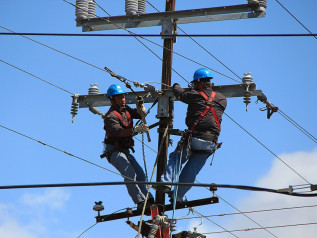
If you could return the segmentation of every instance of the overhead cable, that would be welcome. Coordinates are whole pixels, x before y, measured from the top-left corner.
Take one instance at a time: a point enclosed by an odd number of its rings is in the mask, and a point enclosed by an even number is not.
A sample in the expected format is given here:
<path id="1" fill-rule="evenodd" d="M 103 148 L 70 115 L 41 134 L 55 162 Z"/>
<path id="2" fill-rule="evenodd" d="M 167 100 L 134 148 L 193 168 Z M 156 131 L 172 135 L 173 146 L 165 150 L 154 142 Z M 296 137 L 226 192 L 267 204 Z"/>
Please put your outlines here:
<path id="1" fill-rule="evenodd" d="M 237 82 L 241 82 L 233 78 L 224 74 L 220 73 L 220 72 L 213 69 L 194 60 L 181 54 L 171 50 L 166 47 L 162 46 L 159 44 L 148 39 L 144 37 L 140 37 L 140 38 L 149 42 L 159 47 L 167 50 L 170 51 L 175 54 L 192 62 L 201 66 L 209 69 L 214 72 L 230 79 Z M 128 32 L 129 34 L 134 35 L 135 35 L 135 33 L 115 23 L 113 23 L 109 20 L 105 20 L 105 21 L 117 26 L 120 29 L 122 29 Z M 79 7 L 75 5 L 66 0 L 61 0 L 63 1 L 77 8 Z M 95 16 L 101 19 L 102 19 L 101 17 L 97 16 Z M 97 5 L 99 6 L 98 3 Z"/>
<path id="2" fill-rule="evenodd" d="M 21 32 L 0 32 L 0 35 L 14 36 L 18 35 L 33 36 L 40 36 L 75 37 L 162 37 L 162 35 L 160 34 L 136 34 L 136 33 L 132 35 L 130 34 L 121 34 L 111 33 L 107 34 L 87 33 L 43 33 Z M 300 34 L 296 33 L 280 34 L 269 34 L 271 33 L 264 34 L 188 34 L 178 27 L 178 29 L 182 31 L 185 34 L 175 34 L 167 35 L 169 34 L 164 34 L 164 36 L 169 37 L 186 37 L 190 38 L 195 37 L 308 37 L 317 36 L 317 34 Z M 196 44 L 200 45 L 197 41 Z"/>
<path id="3" fill-rule="evenodd" d="M 242 80 L 241 77 L 240 77 L 227 66 L 221 61 L 213 54 L 204 47 L 194 39 L 193 38 L 193 37 L 189 35 L 182 29 L 178 26 L 177 25 L 177 29 L 178 29 L 182 32 L 194 42 L 201 48 L 211 56 L 222 65 L 232 73 L 238 78 L 241 80 Z M 147 1 L 156 11 L 161 12 L 154 6 L 152 6 L 154 5 L 148 2 L 150 1 Z"/>
<path id="4" fill-rule="evenodd" d="M 260 227 L 264 228 L 263 226 L 249 216 L 241 211 L 237 208 L 231 204 L 223 198 L 217 194 L 215 192 L 215 195 L 227 204 L 234 209 L 239 212 L 239 214 L 243 215 L 244 216 L 251 221 Z M 273 236 L 276 236 L 273 233 L 266 229 L 264 229 L 265 231 L 269 233 Z M 209 187 L 204 187 L 209 191 L 210 191 Z M 199 181 L 195 180 L 197 183 L 201 183 Z"/>
<path id="5" fill-rule="evenodd" d="M 277 0 L 275 1 L 289 14 L 300 24 L 303 28 L 309 32 L 311 36 L 312 36 L 316 39 L 317 39 L 316 34 L 314 34 L 302 23 L 291 13 L 288 9 Z"/>
<path id="6" fill-rule="evenodd" d="M 317 222 L 313 222 L 311 223 L 295 224 L 288 225 L 272 226 L 264 227 L 267 229 L 279 228 L 292 227 L 298 226 L 313 225 L 317 225 Z M 243 229 L 232 230 L 229 232 L 234 232 L 249 231 L 256 230 L 260 230 L 263 228 L 247 228 Z M 220 231 L 218 232 L 206 232 L 202 234 L 215 234 L 224 233 L 227 231 Z"/>
<path id="7" fill-rule="evenodd" d="M 310 208 L 317 207 L 317 205 L 306 205 L 304 206 L 287 207 L 281 208 L 263 209 L 262 210 L 244 211 L 233 213 L 226 213 L 210 215 L 206 215 L 205 217 L 221 217 L 235 215 L 239 215 L 255 213 L 268 212 L 280 211 L 284 210 L 301 209 L 306 208 Z M 183 218 L 176 218 L 176 220 L 187 220 L 196 218 L 200 218 L 198 217 L 191 217 L 187 218 L 185 217 Z M 216 196 L 220 198 L 218 195 Z"/>
<path id="8" fill-rule="evenodd" d="M 271 150 L 260 141 L 254 136 L 243 127 L 237 122 L 226 113 L 224 112 L 225 115 L 237 125 L 249 135 L 261 145 L 273 155 L 289 168 L 300 177 L 309 184 L 311 184 L 310 182 L 301 175 L 294 169 L 283 160 Z"/>
<path id="9" fill-rule="evenodd" d="M 0 61 L 10 66 L 23 72 L 44 82 L 61 90 L 66 92 L 72 95 L 73 95 L 75 94 L 71 92 L 54 84 L 43 79 L 39 77 L 34 75 L 34 74 L 28 72 L 20 68 L 9 63 L 5 61 L 0 59 Z"/>
<path id="10" fill-rule="evenodd" d="M 16 131 L 12 129 L 6 127 L 2 125 L 0 125 L 0 127 L 1 127 L 7 130 L 15 133 L 29 139 L 39 143 L 45 146 L 47 146 L 53 149 L 66 154 L 70 156 L 78 159 L 88 163 L 95 166 L 103 169 L 113 173 L 124 177 L 128 179 L 133 181 L 133 179 L 122 175 L 114 171 L 108 169 L 99 165 L 82 158 L 81 158 L 78 156 L 72 154 L 68 152 L 55 147 L 41 141 L 33 138 L 31 137 Z"/>
<path id="11" fill-rule="evenodd" d="M 287 120 L 299 130 L 304 134 L 310 139 L 314 142 L 317 143 L 317 138 L 315 137 L 302 127 L 291 118 L 287 115 L 280 109 L 279 108 L 278 113 Z"/>
<path id="12" fill-rule="evenodd" d="M 102 182 L 80 183 L 74 183 L 52 184 L 44 184 L 22 185 L 10 185 L 0 186 L 0 190 L 9 189 L 18 189 L 35 188 L 58 187 L 77 187 L 100 186 L 109 186 L 132 185 L 140 184 L 145 185 L 157 185 L 159 186 L 164 185 L 181 186 L 204 187 L 220 188 L 235 189 L 251 191 L 263 192 L 267 192 L 285 195 L 299 197 L 317 197 L 317 193 L 299 193 L 286 191 L 285 189 L 274 189 L 258 187 L 253 186 L 241 185 L 216 184 L 213 183 L 209 184 L 203 183 L 205 184 L 199 183 L 201 184 L 193 183 L 184 183 L 154 182 L 150 182 L 140 181 L 134 181 L 112 182 Z M 153 178 L 153 173 L 151 178 Z"/>
<path id="13" fill-rule="evenodd" d="M 217 226 L 224 230 L 224 232 L 230 233 L 232 236 L 237 237 L 239 236 L 237 236 L 230 231 L 216 223 L 209 218 L 203 215 L 197 211 L 192 208 L 193 212 L 194 212 L 200 216 L 204 217 L 205 218 L 209 221 L 216 225 Z"/>

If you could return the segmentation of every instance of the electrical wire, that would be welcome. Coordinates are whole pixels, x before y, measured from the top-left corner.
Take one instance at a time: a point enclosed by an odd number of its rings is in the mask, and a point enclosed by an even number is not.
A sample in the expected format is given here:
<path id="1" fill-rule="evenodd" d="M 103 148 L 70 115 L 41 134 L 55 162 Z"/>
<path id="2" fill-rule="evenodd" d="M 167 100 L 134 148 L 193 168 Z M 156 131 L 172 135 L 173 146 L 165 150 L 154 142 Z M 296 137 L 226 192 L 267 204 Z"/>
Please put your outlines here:
<path id="1" fill-rule="evenodd" d="M 232 118 L 226 113 L 224 112 L 225 115 L 237 125 L 244 131 L 249 135 L 261 145 L 268 151 L 284 164 L 300 177 L 309 184 L 311 184 L 310 182 L 301 175 L 294 169 L 283 160 L 271 150 L 260 141 L 254 136 L 243 127 L 236 121 Z"/>
<path id="2" fill-rule="evenodd" d="M 270 226 L 264 228 L 266 229 L 280 228 L 291 227 L 299 226 L 310 225 L 317 225 L 317 221 L 316 223 L 312 222 L 312 223 L 294 224 L 286 225 L 274 226 Z M 237 232 L 246 231 L 259 230 L 263 228 L 246 228 L 244 229 L 240 229 L 228 231 L 229 232 Z M 224 233 L 227 231 L 220 231 L 218 232 L 206 232 L 202 234 L 215 234 Z"/>
<path id="3" fill-rule="evenodd" d="M 81 233 L 77 238 L 79 238 L 85 233 L 99 223 L 96 223 L 94 224 Z"/>
<path id="4" fill-rule="evenodd" d="M 204 47 L 194 39 L 193 39 L 192 35 L 187 34 L 185 31 L 178 26 L 177 25 L 177 29 L 178 29 L 185 34 L 185 36 L 189 37 L 193 42 L 194 42 L 201 48 L 211 56 L 222 65 L 232 73 L 238 78 L 241 80 L 242 80 L 241 77 L 240 77 L 227 66 L 221 61 L 213 54 Z M 147 1 L 156 11 L 161 12 L 152 4 L 148 2 L 150 1 Z"/>
<path id="5" fill-rule="evenodd" d="M 232 233 L 232 231 L 230 231 L 218 224 L 211 220 L 210 218 L 206 217 L 197 211 L 192 208 L 193 212 L 194 212 L 200 216 L 204 217 L 206 219 L 217 226 L 224 230 L 224 232 L 230 233 L 232 236 L 237 237 L 239 237 Z"/>
<path id="6" fill-rule="evenodd" d="M 310 139 L 314 142 L 317 143 L 317 138 L 315 137 L 302 127 L 291 118 L 287 115 L 280 109 L 279 108 L 278 113 L 293 125 L 304 134 Z"/>
<path id="7" fill-rule="evenodd" d="M 302 23 L 289 11 L 286 7 L 277 0 L 275 0 L 283 9 L 297 21 L 303 28 L 309 32 L 311 36 L 312 36 L 316 39 L 317 39 L 316 34 L 314 34 Z"/>
<path id="8" fill-rule="evenodd" d="M 155 56 L 163 62 L 163 59 L 159 56 L 152 50 L 139 39 L 137 37 L 135 33 L 131 32 L 128 30 L 122 27 L 117 25 L 118 24 L 115 24 L 116 26 L 121 28 L 125 30 L 129 33 L 129 36 L 132 36 L 141 44 Z M 173 73 L 174 72 L 180 77 L 188 83 L 190 83 L 181 75 L 173 68 L 172 69 Z M 108 16 L 111 16 L 108 12 L 97 3 L 96 3 L 98 7 L 102 9 Z M 141 37 L 139 38 L 146 39 L 142 37 Z M 75 6 L 76 8 L 78 7 L 76 6 Z M 66 0 L 62 0 L 64 1 Z"/>
<path id="9" fill-rule="evenodd" d="M 51 33 L 19 32 L 12 33 L 4 32 L 0 32 L 0 35 L 14 36 L 18 35 L 33 36 L 46 36 L 69 37 L 162 37 L 162 35 L 160 34 L 137 34 L 135 33 L 134 35 L 128 34 L 119 34 L 111 33 L 107 34 L 87 33 Z M 166 34 L 163 36 L 170 37 L 183 37 L 187 38 L 198 37 L 308 37 L 317 36 L 317 34 L 301 34 L 297 33 L 277 34 L 188 34 L 178 27 L 178 29 L 182 31 L 185 34 L 176 34 L 166 35 Z M 198 42 L 196 43 L 200 45 Z"/>
<path id="10" fill-rule="evenodd" d="M 311 194 L 303 193 L 298 193 L 286 191 L 283 189 L 272 189 L 252 186 L 242 185 L 215 184 L 214 183 L 210 184 L 185 183 L 159 182 L 151 182 L 153 178 L 154 172 L 151 177 L 150 182 L 140 181 L 134 181 L 112 182 L 104 182 L 82 183 L 74 183 L 52 184 L 46 184 L 24 185 L 12 185 L 0 186 L 0 189 L 16 189 L 35 188 L 58 187 L 74 187 L 97 186 L 112 186 L 117 185 L 115 186 L 122 185 L 155 185 L 159 186 L 163 185 L 182 186 L 205 187 L 215 187 L 220 188 L 235 189 L 251 191 L 263 192 L 267 192 L 285 195 L 291 196 L 302 197 L 317 197 L 317 193 L 309 193 Z M 156 167 L 156 163 L 154 167 Z"/>
<path id="11" fill-rule="evenodd" d="M 201 66 L 209 69 L 214 72 L 230 79 L 237 82 L 241 82 L 230 77 L 215 70 L 194 60 L 170 49 L 148 39 L 144 37 L 140 37 L 140 38 L 149 42 L 159 47 L 172 52 L 173 53 L 179 56 L 188 60 Z M 114 25 L 120 29 L 122 29 L 128 32 L 129 34 L 134 35 L 135 35 L 135 33 L 115 23 L 113 23 L 109 20 L 104 19 L 98 16 L 96 16 L 96 17 Z M 76 8 L 81 8 L 66 0 L 61 0 L 75 7 Z M 110 16 L 112 16 L 108 14 L 110 13 L 106 13 Z M 99 6 L 97 3 L 96 4 Z M 83 8 L 82 10 L 84 10 Z"/>
<path id="12" fill-rule="evenodd" d="M 217 194 L 215 195 L 227 204 L 234 209 L 239 212 L 239 214 L 243 215 L 244 216 L 251 221 L 260 227 L 264 228 L 263 227 L 263 226 L 253 219 L 244 213 L 240 211 L 240 210 L 231 204 L 223 198 Z M 273 233 L 266 229 L 263 229 L 266 231 L 272 235 L 272 236 L 276 237 Z M 207 187 L 204 187 L 209 191 L 211 190 Z M 200 183 L 200 182 L 196 180 L 196 182 Z"/>
<path id="13" fill-rule="evenodd" d="M 75 94 L 71 92 L 54 84 L 39 77 L 34 75 L 34 74 L 28 72 L 20 68 L 9 63 L 5 61 L 0 59 L 0 61 L 8 65 L 25 73 L 42 81 L 50 85 L 59 89 L 68 93 L 72 95 L 73 95 Z"/>
<path id="14" fill-rule="evenodd" d="M 6 127 L 2 125 L 0 125 L 2 128 L 15 133 L 29 139 L 39 143 L 45 146 L 47 146 L 53 149 L 66 154 L 70 156 L 78 159 L 85 162 L 100 168 L 126 178 L 133 181 L 133 179 L 122 175 L 116 172 L 106 168 L 94 163 L 87 160 L 79 157 L 79 156 L 74 155 L 68 152 L 55 147 L 41 141 L 33 138 L 31 137 L 14 130 Z"/>
<path id="15" fill-rule="evenodd" d="M 151 182 L 154 176 L 155 170 L 158 163 L 159 156 L 163 146 L 165 138 L 166 138 L 169 126 L 167 126 L 164 131 L 162 139 L 160 144 L 159 147 L 157 155 L 153 168 L 150 181 Z M 147 202 L 149 195 L 150 189 L 148 186 L 148 189 L 146 197 L 142 211 L 142 213 L 140 219 L 138 233 L 137 238 L 139 238 L 141 233 L 141 230 L 143 222 L 143 217 L 145 210 Z"/>
<path id="16" fill-rule="evenodd" d="M 307 206 L 302 206 L 288 207 L 280 208 L 266 209 L 258 210 L 248 211 L 244 211 L 233 213 L 226 213 L 220 214 L 208 215 L 204 217 L 221 217 L 235 215 L 239 215 L 255 213 L 268 212 L 280 211 L 284 210 L 301 209 L 306 208 L 310 208 L 317 207 L 317 205 L 305 205 Z M 176 220 L 187 220 L 196 218 L 200 218 L 198 217 L 190 217 L 188 218 L 176 218 Z M 216 196 L 220 198 L 221 199 L 219 196 L 219 195 Z"/>

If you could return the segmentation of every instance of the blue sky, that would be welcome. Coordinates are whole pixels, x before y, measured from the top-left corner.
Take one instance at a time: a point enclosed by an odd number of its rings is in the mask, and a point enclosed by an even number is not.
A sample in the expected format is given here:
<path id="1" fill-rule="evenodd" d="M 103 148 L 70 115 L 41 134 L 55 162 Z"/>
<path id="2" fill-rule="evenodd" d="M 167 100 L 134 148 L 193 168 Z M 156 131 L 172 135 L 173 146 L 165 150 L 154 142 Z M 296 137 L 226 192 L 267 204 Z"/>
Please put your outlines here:
<path id="1" fill-rule="evenodd" d="M 101 93 L 105 93 L 110 84 L 119 83 L 106 73 L 20 36 L 1 36 L 0 37 L 0 60 L 2 106 L 0 112 L 1 161 L 0 174 L 1 185 L 65 183 L 123 181 L 120 176 L 82 161 L 3 128 L 8 128 L 111 170 L 116 171 L 107 161 L 98 158 L 102 151 L 102 141 L 104 137 L 103 122 L 100 117 L 93 114 L 86 109 L 80 109 L 74 123 L 71 122 L 70 108 L 72 99 L 70 94 L 10 66 L 6 62 L 73 93 L 86 95 L 91 83 L 98 83 Z M 243 78 L 243 73 L 251 72 L 257 87 L 267 95 L 269 100 L 310 133 L 316 136 L 316 69 L 317 40 L 312 37 L 267 37 L 215 38 L 194 38 L 238 75 Z M 85 229 L 94 224 L 96 214 L 92 209 L 95 201 L 103 201 L 106 214 L 134 205 L 123 186 L 96 187 L 0 190 L 0 237 L 48 238 L 59 237 L 63 238 L 78 237 Z M 224 115 L 220 140 L 224 146 L 216 153 L 212 168 L 209 160 L 196 180 L 202 183 L 237 184 L 273 188 L 282 188 L 306 182 Z M 30 36 L 30 38 L 101 68 L 107 66 L 115 72 L 133 81 L 146 82 L 161 82 L 161 61 L 132 37 L 70 37 Z M 226 113 L 235 120 L 275 154 L 311 183 L 316 183 L 317 155 L 317 145 L 293 126 L 279 114 L 274 114 L 270 120 L 266 119 L 266 112 L 258 111 L 263 105 L 253 98 L 247 113 L 242 98 L 230 98 Z M 81 28 L 76 27 L 74 7 L 61 0 L 21 0 L 9 1 L 1 0 L 0 7 L 3 11 L 0 16 L 0 26 L 15 32 L 52 33 L 81 33 Z M 182 29 L 189 34 L 213 34 L 308 33 L 275 1 L 269 1 L 266 18 L 181 25 Z M 234 208 L 245 211 L 312 205 L 317 204 L 317 198 L 292 198 L 288 196 L 223 189 L 216 193 L 222 198 L 219 204 L 194 208 L 202 214 L 209 215 L 236 212 Z M 316 207 L 253 214 L 252 218 L 264 227 L 316 222 Z M 236 77 L 188 38 L 178 38 L 174 46 L 175 51 L 232 78 Z M 317 31 L 315 15 L 317 2 L 311 1 L 280 0 L 313 34 Z M 124 220 L 99 223 L 81 237 L 135 237 L 137 233 L 125 224 Z M 260 227 L 242 215 L 209 218 L 228 230 Z M 270 229 L 276 237 L 314 237 L 317 231 L 317 225 Z M 181 10 L 243 3 L 247 1 L 196 1 L 176 1 L 176 9 Z M 194 71 L 200 66 L 174 54 L 173 68 L 190 82 Z M 124 1 L 97 1 L 101 6 L 113 15 L 124 15 Z M 186 106 L 176 101 L 174 128 L 185 129 L 184 121 Z M 187 193 L 187 200 L 209 197 L 211 193 L 205 188 L 194 188 Z M 181 220 L 177 224 L 177 231 L 191 230 L 200 223 L 200 219 Z M 263 230 L 233 233 L 238 237 L 275 237 L 267 231 Z M 205 218 L 196 231 L 208 233 L 223 230 Z M 156 154 L 152 150 L 145 148 L 148 173 L 151 174 Z M 213 72 L 215 85 L 236 84 L 233 80 Z M 133 29 L 137 33 L 160 33 L 160 27 Z M 150 147 L 157 151 L 157 131 L 152 129 Z M 136 141 L 136 158 L 143 165 L 141 143 Z M 165 8 L 165 1 L 154 0 L 150 2 L 162 12 Z M 173 72 L 172 83 L 178 82 L 185 88 L 187 83 Z M 162 48 L 144 41 L 157 54 L 162 57 Z M 233 237 L 230 233 L 209 234 L 208 237 Z M 155 123 L 155 107 L 147 119 L 149 124 Z M 97 32 L 98 33 L 127 33 L 122 30 Z M 175 217 L 187 214 L 187 210 L 178 210 Z M 163 41 L 159 37 L 149 39 L 161 45 Z M 99 8 L 96 15 L 106 16 Z M 175 146 L 178 138 L 172 137 Z M 155 12 L 149 5 L 148 12 Z M 137 223 L 139 218 L 133 218 L 133 222 Z M 9 32 L 1 28 L 0 32 Z M 152 84 L 158 88 L 160 84 Z M 107 111 L 106 107 L 99 110 Z M 174 146 L 169 148 L 170 153 Z"/>

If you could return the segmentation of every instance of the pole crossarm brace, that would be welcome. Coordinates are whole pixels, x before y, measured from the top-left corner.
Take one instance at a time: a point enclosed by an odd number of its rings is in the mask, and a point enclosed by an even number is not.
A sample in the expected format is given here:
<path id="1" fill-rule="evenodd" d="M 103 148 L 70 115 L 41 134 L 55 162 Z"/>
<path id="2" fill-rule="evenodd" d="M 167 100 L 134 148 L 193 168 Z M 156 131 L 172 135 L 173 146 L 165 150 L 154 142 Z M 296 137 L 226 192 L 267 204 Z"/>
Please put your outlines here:
<path id="1" fill-rule="evenodd" d="M 107 94 L 99 94 L 97 95 L 78 95 L 77 101 L 79 104 L 79 108 L 99 107 L 106 106 L 111 106 L 110 98 L 107 98 Z M 229 85 L 213 86 L 213 90 L 221 93 L 228 98 L 235 97 L 244 97 L 245 88 L 245 84 L 237 84 L 233 85 Z M 173 91 L 170 89 L 164 89 L 162 90 L 158 90 L 149 92 L 141 91 L 136 93 L 144 98 L 144 103 L 152 103 L 158 98 L 171 98 L 176 101 L 179 101 L 174 95 Z M 252 82 L 249 86 L 249 90 L 252 96 L 258 96 L 262 94 L 262 91 L 256 89 L 256 84 Z M 131 92 L 125 94 L 127 104 L 135 104 L 135 94 Z"/>
<path id="2" fill-rule="evenodd" d="M 130 212 L 126 212 L 107 214 L 109 215 L 96 216 L 96 222 L 103 222 L 133 217 L 137 216 L 141 216 L 142 210 L 133 210 Z M 208 198 L 190 201 L 185 201 L 180 204 L 176 204 L 176 209 L 183 209 L 185 208 L 199 206 L 212 204 L 219 203 L 219 198 L 214 196 L 215 197 L 210 197 Z M 164 205 L 164 211 L 169 211 L 173 210 L 173 204 L 167 204 L 169 205 Z M 145 211 L 146 213 L 150 212 L 150 208 L 148 206 Z M 157 206 L 159 206 L 158 203 Z"/>
<path id="3" fill-rule="evenodd" d="M 251 1 L 248 4 L 218 7 L 197 9 L 175 11 L 155 13 L 132 15 L 94 18 L 84 19 L 76 19 L 77 25 L 78 27 L 82 26 L 82 31 L 84 32 L 119 29 L 133 28 L 157 26 L 161 26 L 168 21 L 175 20 L 176 24 L 194 23 L 215 21 L 232 20 L 254 18 L 265 17 L 265 7 L 261 7 L 261 4 L 257 0 Z"/>

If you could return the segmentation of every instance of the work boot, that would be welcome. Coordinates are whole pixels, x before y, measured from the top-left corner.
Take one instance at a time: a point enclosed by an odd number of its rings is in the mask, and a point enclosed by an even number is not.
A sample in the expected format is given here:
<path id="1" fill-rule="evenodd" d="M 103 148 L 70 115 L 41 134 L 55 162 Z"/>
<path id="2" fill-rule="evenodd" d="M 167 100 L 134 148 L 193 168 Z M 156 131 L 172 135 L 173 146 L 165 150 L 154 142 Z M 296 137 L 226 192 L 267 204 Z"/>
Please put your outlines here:
<path id="1" fill-rule="evenodd" d="M 156 185 L 152 185 L 152 188 L 158 191 L 165 192 L 163 193 L 170 194 L 171 192 L 171 188 L 169 186 L 165 185 L 158 185 L 154 184 Z"/>

